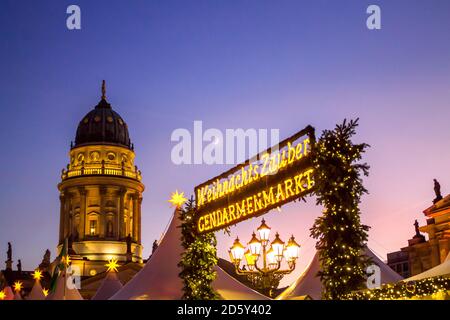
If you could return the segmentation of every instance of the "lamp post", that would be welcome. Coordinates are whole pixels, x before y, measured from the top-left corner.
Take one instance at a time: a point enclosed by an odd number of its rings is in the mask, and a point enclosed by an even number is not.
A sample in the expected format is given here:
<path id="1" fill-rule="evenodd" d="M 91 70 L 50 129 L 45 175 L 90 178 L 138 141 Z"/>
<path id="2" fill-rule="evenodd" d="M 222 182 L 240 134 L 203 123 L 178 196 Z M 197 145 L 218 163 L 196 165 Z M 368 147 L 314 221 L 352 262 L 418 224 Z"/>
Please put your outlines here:
<path id="1" fill-rule="evenodd" d="M 278 233 L 275 234 L 275 239 L 271 242 L 269 247 L 269 237 L 271 229 L 263 219 L 261 225 L 257 228 L 258 238 L 254 231 L 251 239 L 248 243 L 247 250 L 240 242 L 237 237 L 229 251 L 231 259 L 235 266 L 236 273 L 240 275 L 246 275 L 253 285 L 267 295 L 272 296 L 272 290 L 278 287 L 279 282 L 285 275 L 291 273 L 295 268 L 297 258 L 298 259 L 300 247 L 292 235 L 287 244 L 282 241 Z M 288 266 L 288 269 L 281 269 L 281 265 L 284 259 Z M 245 257 L 246 269 L 244 265 L 241 269 L 241 263 Z"/>

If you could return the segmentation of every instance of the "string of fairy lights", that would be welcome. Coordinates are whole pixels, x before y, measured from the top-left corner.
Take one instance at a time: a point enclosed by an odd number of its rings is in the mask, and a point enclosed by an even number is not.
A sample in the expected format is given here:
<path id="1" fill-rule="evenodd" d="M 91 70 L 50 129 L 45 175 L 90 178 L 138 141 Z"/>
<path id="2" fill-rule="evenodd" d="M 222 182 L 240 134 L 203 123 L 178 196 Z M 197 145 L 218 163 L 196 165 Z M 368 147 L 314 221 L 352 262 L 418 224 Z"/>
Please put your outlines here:
<path id="1" fill-rule="evenodd" d="M 336 126 L 335 130 L 325 130 L 315 146 L 313 162 L 315 167 L 315 192 L 318 204 L 324 206 L 323 215 L 317 218 L 311 230 L 311 236 L 318 241 L 316 247 L 319 251 L 319 258 L 323 269 L 319 274 L 324 289 L 323 294 L 323 299 L 343 299 L 345 295 L 352 291 L 362 289 L 364 285 L 366 276 L 365 270 L 368 264 L 367 259 L 361 254 L 368 239 L 368 227 L 361 224 L 359 205 L 361 195 L 367 192 L 362 183 L 361 174 L 367 175 L 369 167 L 363 163 L 358 163 L 368 144 L 353 144 L 351 138 L 356 132 L 357 120 L 352 120 L 348 122 L 344 120 L 342 124 Z"/>
<path id="2" fill-rule="evenodd" d="M 172 202 L 178 209 L 182 223 L 181 228 L 182 236 L 181 241 L 185 250 L 178 265 L 182 270 L 179 275 L 183 282 L 183 295 L 182 299 L 187 300 L 214 300 L 219 298 L 219 294 L 212 288 L 212 283 L 216 277 L 216 273 L 214 269 L 218 262 L 216 245 L 217 241 L 214 233 L 197 234 L 196 229 L 196 225 L 194 217 L 196 211 L 196 207 L 192 197 L 181 210 L 181 202 Z"/>
<path id="3" fill-rule="evenodd" d="M 442 276 L 432 278 L 428 278 L 420 280 L 405 282 L 400 282 L 393 284 L 388 284 L 376 289 L 356 291 L 343 296 L 343 299 L 354 300 L 390 300 L 413 299 L 445 298 L 445 296 L 449 296 L 450 286 L 450 279 Z M 436 297 L 436 295 L 441 295 L 441 297 Z"/>

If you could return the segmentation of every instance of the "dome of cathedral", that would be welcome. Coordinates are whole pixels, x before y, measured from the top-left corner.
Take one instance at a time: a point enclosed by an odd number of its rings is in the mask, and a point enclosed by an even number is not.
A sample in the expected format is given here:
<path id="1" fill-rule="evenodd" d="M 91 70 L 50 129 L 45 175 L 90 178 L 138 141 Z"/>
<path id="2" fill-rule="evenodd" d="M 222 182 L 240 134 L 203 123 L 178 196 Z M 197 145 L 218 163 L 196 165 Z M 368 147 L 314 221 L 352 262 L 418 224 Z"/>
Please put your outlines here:
<path id="1" fill-rule="evenodd" d="M 132 149 L 132 145 L 130 139 L 127 125 L 120 115 L 112 109 L 111 105 L 106 101 L 105 92 L 105 85 L 103 81 L 102 90 L 102 96 L 101 100 L 95 108 L 84 116 L 80 122 L 77 129 L 74 148 L 81 145 L 108 143 L 106 144 L 114 144 L 126 147 Z"/>

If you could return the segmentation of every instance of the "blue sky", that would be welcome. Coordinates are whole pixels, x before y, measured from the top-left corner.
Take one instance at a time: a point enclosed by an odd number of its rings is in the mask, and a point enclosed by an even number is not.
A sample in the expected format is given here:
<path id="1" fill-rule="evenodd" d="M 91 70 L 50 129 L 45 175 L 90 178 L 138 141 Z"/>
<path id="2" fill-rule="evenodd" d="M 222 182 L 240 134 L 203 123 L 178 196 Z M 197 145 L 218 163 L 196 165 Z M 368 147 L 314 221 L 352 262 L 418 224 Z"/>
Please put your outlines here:
<path id="1" fill-rule="evenodd" d="M 448 127 L 450 92 L 450 1 L 236 1 L 15 1 L 1 0 L 0 7 L 0 134 L 2 145 L 0 192 L 0 249 L 5 253 L 7 241 L 13 242 L 14 260 L 21 258 L 26 269 L 37 267 L 46 248 L 56 251 L 59 219 L 58 183 L 61 169 L 67 164 L 69 147 L 79 121 L 99 101 L 101 80 L 106 78 L 108 100 L 127 122 L 136 152 L 136 162 L 142 171 L 145 185 L 142 231 L 146 257 L 154 239 L 160 237 L 172 213 L 166 201 L 175 188 L 192 194 L 194 186 L 224 171 L 228 167 L 199 165 L 175 166 L 170 160 L 170 135 L 175 128 L 193 129 L 193 120 L 202 120 L 205 128 L 279 128 L 282 139 L 310 124 L 319 132 L 346 118 L 361 118 L 357 139 L 372 145 L 365 159 L 372 167 L 370 176 L 365 182 L 371 194 L 363 198 L 363 222 L 372 226 L 369 245 L 381 255 L 406 245 L 414 230 L 412 225 L 415 219 L 424 224 L 422 210 L 429 206 L 434 196 L 432 178 L 438 178 L 444 194 L 450 190 L 449 151 L 447 147 L 450 136 Z M 265 219 L 286 238 L 292 233 L 303 243 L 300 267 L 286 281 L 292 280 L 309 261 L 314 249 L 308 230 L 321 210 L 312 199 L 307 203 L 286 205 L 281 213 L 269 213 Z M 218 233 L 220 256 L 226 256 L 226 249 L 238 233 L 245 240 L 259 223 L 259 219 L 247 221 L 232 229 L 232 238 Z M 377 3 L 382 9 L 382 30 L 371 31 L 366 28 L 366 7 Z M 82 30 L 71 31 L 66 28 L 66 7 L 75 3 L 81 7 Z"/>

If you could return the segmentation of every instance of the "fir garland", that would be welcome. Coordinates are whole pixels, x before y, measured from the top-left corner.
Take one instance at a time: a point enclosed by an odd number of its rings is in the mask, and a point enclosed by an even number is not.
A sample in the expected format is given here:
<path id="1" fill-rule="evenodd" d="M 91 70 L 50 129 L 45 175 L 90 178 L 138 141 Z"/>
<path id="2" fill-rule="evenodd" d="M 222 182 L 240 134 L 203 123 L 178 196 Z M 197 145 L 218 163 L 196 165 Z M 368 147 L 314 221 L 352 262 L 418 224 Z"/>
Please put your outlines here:
<path id="1" fill-rule="evenodd" d="M 196 229 L 195 219 L 196 206 L 192 197 L 180 212 L 180 216 L 182 223 L 182 244 L 185 250 L 181 257 L 181 261 L 178 265 L 182 270 L 179 275 L 183 282 L 183 295 L 182 299 L 189 300 L 211 300 L 218 299 L 219 296 L 212 287 L 212 283 L 216 277 L 216 273 L 213 268 L 217 265 L 218 260 L 216 247 L 217 241 L 214 233 L 197 234 Z"/>
<path id="2" fill-rule="evenodd" d="M 321 264 L 320 278 L 324 288 L 322 294 L 324 299 L 344 299 L 349 292 L 362 289 L 367 278 L 365 270 L 370 260 L 364 256 L 363 250 L 368 237 L 369 227 L 361 224 L 359 205 L 361 196 L 367 192 L 362 183 L 361 174 L 368 175 L 369 165 L 358 163 L 368 146 L 367 144 L 352 144 L 351 137 L 356 133 L 355 129 L 358 125 L 358 119 L 337 125 L 334 130 L 325 130 L 313 150 L 313 160 L 315 171 L 315 193 L 317 197 L 317 204 L 324 207 L 323 215 L 317 218 L 313 226 L 310 230 L 313 238 L 318 239 L 316 246 Z"/>
<path id="3" fill-rule="evenodd" d="M 433 295 L 441 294 L 441 298 L 448 298 L 450 293 L 450 279 L 440 276 L 433 278 L 428 278 L 415 281 L 403 282 L 403 281 L 393 284 L 388 284 L 376 289 L 359 291 L 350 293 L 344 296 L 345 299 L 354 300 L 387 300 L 410 299 L 426 299 L 433 298 Z"/>

